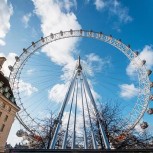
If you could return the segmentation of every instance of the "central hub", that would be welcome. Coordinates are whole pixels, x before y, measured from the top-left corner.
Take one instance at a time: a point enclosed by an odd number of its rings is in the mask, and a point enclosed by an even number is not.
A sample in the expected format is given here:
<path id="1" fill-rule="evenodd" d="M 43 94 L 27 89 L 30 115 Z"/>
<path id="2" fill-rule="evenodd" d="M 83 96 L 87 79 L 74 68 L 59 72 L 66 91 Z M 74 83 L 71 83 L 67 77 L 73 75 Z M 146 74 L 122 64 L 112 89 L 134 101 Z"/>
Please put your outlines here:
<path id="1" fill-rule="evenodd" d="M 80 60 L 80 55 L 78 58 L 78 64 L 76 69 L 78 74 L 79 76 L 82 70 L 82 68 Z"/>

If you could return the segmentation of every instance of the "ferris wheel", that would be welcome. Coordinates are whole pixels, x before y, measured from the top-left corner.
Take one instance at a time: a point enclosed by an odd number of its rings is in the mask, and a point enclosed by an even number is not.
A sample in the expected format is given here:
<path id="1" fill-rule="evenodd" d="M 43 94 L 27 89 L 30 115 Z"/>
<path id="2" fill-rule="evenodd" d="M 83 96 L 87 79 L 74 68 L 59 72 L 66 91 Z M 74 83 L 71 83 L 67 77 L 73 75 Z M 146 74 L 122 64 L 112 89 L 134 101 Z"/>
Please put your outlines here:
<path id="1" fill-rule="evenodd" d="M 64 87 L 58 92 L 56 87 L 62 82 L 60 77 L 62 68 L 59 66 L 57 67 L 52 60 L 45 55 L 39 55 L 43 53 L 39 50 L 47 45 L 63 39 L 86 38 L 90 38 L 93 42 L 93 39 L 110 45 L 112 46 L 125 55 L 126 58 L 131 62 L 132 62 L 135 68 L 137 76 L 137 86 L 139 91 L 137 97 L 131 106 L 130 111 L 127 107 L 128 112 L 124 112 L 126 115 L 123 122 L 119 123 L 121 127 L 123 125 L 127 132 L 134 128 L 139 122 L 143 116 L 146 111 L 150 114 L 153 114 L 153 108 L 148 109 L 149 101 L 153 100 L 153 96 L 151 94 L 151 89 L 153 86 L 153 82 L 150 81 L 149 76 L 152 72 L 151 70 L 147 70 L 145 65 L 147 61 L 144 59 L 140 60 L 138 52 L 133 51 L 130 47 L 130 45 L 126 45 L 122 43 L 122 41 L 111 36 L 112 35 L 108 36 L 100 32 L 96 32 L 84 30 L 72 30 L 68 31 L 61 31 L 58 33 L 53 34 L 53 33 L 46 37 L 41 37 L 41 39 L 37 41 L 32 43 L 28 48 L 24 48 L 21 55 L 15 57 L 16 61 L 13 66 L 9 66 L 10 72 L 9 78 L 11 87 L 14 94 L 15 100 L 17 104 L 21 109 L 21 111 L 17 113 L 17 118 L 26 130 L 32 133 L 33 132 L 39 134 L 44 127 L 42 126 L 40 121 L 42 116 L 46 113 L 45 110 L 48 109 L 52 111 L 56 116 L 59 111 L 59 107 L 61 106 L 60 100 L 63 101 L 61 94 L 65 94 L 67 90 L 71 81 L 71 78 L 66 82 Z M 142 122 L 140 126 L 144 129 L 148 127 L 148 122 Z M 47 101 L 51 92 L 53 93 L 57 93 L 56 96 L 52 96 L 50 100 Z M 107 80 L 100 86 L 107 86 Z M 113 72 L 110 78 L 114 81 L 113 79 L 119 79 L 117 78 L 113 78 Z M 76 70 L 76 66 L 73 69 L 75 70 L 70 72 L 72 76 L 74 71 Z M 50 102 L 52 100 L 56 100 L 59 102 L 55 103 Z M 111 90 L 115 90 L 112 86 L 112 89 L 109 89 L 109 93 L 111 94 Z M 86 65 L 84 66 L 82 61 L 82 66 L 85 71 Z M 29 91 L 26 93 L 25 87 Z M 50 92 L 48 91 L 54 86 Z M 113 86 L 113 85 L 113 84 L 108 83 L 109 84 Z M 109 77 L 108 75 L 105 77 Z M 123 124 L 126 123 L 126 125 Z"/>

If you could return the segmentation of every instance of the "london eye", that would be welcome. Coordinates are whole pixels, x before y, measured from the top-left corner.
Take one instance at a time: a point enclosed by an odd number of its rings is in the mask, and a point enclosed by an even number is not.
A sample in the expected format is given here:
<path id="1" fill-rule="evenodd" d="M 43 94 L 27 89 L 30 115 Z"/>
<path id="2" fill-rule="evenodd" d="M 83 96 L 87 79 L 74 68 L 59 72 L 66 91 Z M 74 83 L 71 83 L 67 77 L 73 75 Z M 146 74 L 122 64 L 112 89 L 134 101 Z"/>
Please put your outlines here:
<path id="1" fill-rule="evenodd" d="M 54 132 L 50 146 L 51 149 L 55 149 L 58 142 L 58 135 L 60 131 L 64 130 L 63 139 L 58 148 L 64 149 L 69 148 L 73 149 L 78 148 L 80 144 L 82 149 L 87 149 L 91 147 L 94 149 L 98 149 L 98 144 L 93 127 L 94 121 L 92 114 L 96 117 L 105 150 L 110 148 L 110 141 L 107 137 L 103 128 L 102 118 L 98 104 L 108 100 L 110 105 L 116 102 L 118 102 L 122 111 L 123 120 L 117 124 L 122 127 L 125 135 L 135 128 L 136 125 L 140 123 L 141 128 L 144 129 L 148 127 L 148 123 L 141 120 L 145 113 L 153 114 L 153 109 L 149 107 L 149 103 L 153 98 L 151 91 L 153 84 L 149 78 L 152 72 L 153 71 L 146 69 L 147 60 L 139 58 L 139 53 L 131 49 L 130 45 L 125 45 L 121 39 L 117 39 L 110 35 L 106 35 L 101 32 L 97 32 L 85 30 L 70 30 L 68 31 L 63 31 L 44 37 L 37 41 L 32 43 L 29 47 L 23 49 L 23 51 L 20 56 L 15 57 L 16 61 L 13 66 L 9 66 L 10 72 L 9 79 L 14 96 L 14 100 L 21 109 L 16 116 L 19 121 L 28 133 L 40 136 L 41 131 L 44 127 L 41 121 L 45 115 L 46 117 L 49 111 L 53 113 L 56 120 Z M 79 51 L 72 51 L 73 58 L 67 58 L 69 64 L 65 64 L 61 65 L 62 62 L 57 64 L 54 58 L 42 50 L 45 47 L 66 39 L 80 39 L 80 43 L 78 47 L 83 46 Z M 126 68 L 130 63 L 134 68 L 135 78 L 126 78 Z M 89 146 L 88 137 L 89 133 L 91 134 L 92 146 Z M 130 91 L 133 95 L 131 99 L 126 95 L 126 91 Z M 105 51 L 105 45 L 110 46 L 109 50 Z M 117 57 L 119 54 L 123 58 L 117 61 Z M 123 90 L 123 94 L 119 94 L 119 90 Z M 49 53 L 56 52 L 56 48 Z M 96 45 L 91 45 L 94 40 Z M 94 50 L 99 50 L 95 55 Z M 119 133 L 118 136 L 119 136 L 124 133 Z M 129 86 L 134 88 L 130 89 L 129 90 Z M 124 74 L 123 77 L 119 74 Z M 67 146 L 68 140 L 70 142 Z"/>

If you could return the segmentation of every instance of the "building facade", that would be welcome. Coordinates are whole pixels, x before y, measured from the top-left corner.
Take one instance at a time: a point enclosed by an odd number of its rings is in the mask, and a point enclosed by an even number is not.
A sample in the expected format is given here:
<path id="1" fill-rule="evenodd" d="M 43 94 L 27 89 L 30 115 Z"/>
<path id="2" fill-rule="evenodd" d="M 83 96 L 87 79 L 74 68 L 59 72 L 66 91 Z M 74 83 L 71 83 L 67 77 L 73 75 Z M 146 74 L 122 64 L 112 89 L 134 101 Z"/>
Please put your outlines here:
<path id="1" fill-rule="evenodd" d="M 1 72 L 1 70 L 3 63 L 7 60 L 3 57 L 0 57 L 0 152 L 4 152 L 4 150 L 9 133 L 14 120 L 16 114 L 20 109 L 16 104 L 13 94 L 13 93 L 10 86 L 8 78 L 4 76 L 3 72 Z"/>

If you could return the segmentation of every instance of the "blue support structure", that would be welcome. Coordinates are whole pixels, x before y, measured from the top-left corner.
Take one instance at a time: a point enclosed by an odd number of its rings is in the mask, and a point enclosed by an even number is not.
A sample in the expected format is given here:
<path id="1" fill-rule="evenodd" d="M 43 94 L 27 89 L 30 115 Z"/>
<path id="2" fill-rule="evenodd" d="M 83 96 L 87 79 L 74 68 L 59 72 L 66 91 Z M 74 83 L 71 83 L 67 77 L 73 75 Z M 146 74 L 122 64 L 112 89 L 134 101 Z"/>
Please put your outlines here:
<path id="1" fill-rule="evenodd" d="M 69 100 L 72 94 L 72 99 L 70 107 L 68 120 L 65 133 L 64 135 L 63 142 L 61 147 L 62 149 L 66 149 L 66 145 L 68 136 L 68 131 L 70 123 L 70 119 L 72 112 L 73 103 L 74 99 L 76 100 L 74 106 L 74 116 L 73 131 L 72 136 L 71 149 L 75 149 L 76 143 L 76 122 L 77 114 L 78 96 L 78 92 L 79 88 L 78 86 L 78 82 L 80 79 L 81 99 L 82 109 L 83 123 L 84 147 L 83 145 L 84 149 L 88 149 L 87 139 L 86 124 L 85 118 L 84 103 L 84 99 L 83 97 L 85 97 L 85 102 L 87 109 L 87 113 L 88 115 L 91 132 L 91 134 L 93 146 L 94 149 L 98 149 L 98 148 L 94 132 L 94 128 L 92 123 L 91 116 L 88 103 L 89 102 L 93 105 L 94 111 L 99 124 L 100 132 L 101 133 L 105 148 L 106 149 L 110 149 L 110 145 L 105 133 L 102 123 L 102 119 L 97 108 L 94 98 L 90 89 L 90 87 L 86 78 L 82 71 L 81 61 L 79 56 L 77 67 L 71 82 L 70 84 L 64 100 L 57 119 L 57 124 L 55 130 L 50 147 L 50 149 L 55 149 L 55 147 L 57 140 L 58 133 L 61 127 L 63 114 L 67 104 L 68 104 Z M 88 97 L 87 99 L 87 95 L 88 93 Z M 73 95 L 72 93 L 73 90 Z M 84 92 L 84 96 L 83 95 Z"/>
<path id="2" fill-rule="evenodd" d="M 55 147 L 56 142 L 58 133 L 61 125 L 61 121 L 64 111 L 65 108 L 67 103 L 68 102 L 73 88 L 75 80 L 77 76 L 77 73 L 76 73 L 70 84 L 68 91 L 66 95 L 62 106 L 58 117 L 58 121 L 56 129 L 54 133 L 50 147 L 50 149 L 54 149 Z"/>

